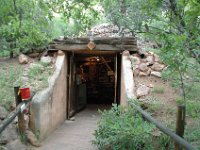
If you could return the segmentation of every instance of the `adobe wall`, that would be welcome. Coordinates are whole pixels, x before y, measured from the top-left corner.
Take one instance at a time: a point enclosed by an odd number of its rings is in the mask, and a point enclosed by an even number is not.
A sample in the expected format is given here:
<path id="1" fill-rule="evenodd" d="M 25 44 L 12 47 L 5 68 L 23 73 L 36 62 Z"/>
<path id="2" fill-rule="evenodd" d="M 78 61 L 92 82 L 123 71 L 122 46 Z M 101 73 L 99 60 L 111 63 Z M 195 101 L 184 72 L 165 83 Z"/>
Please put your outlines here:
<path id="1" fill-rule="evenodd" d="M 39 92 L 33 97 L 32 102 L 30 109 L 30 128 L 34 131 L 38 133 L 39 132 L 40 141 L 44 139 L 53 131 L 66 120 L 66 107 L 67 97 L 66 93 L 67 89 L 66 85 L 67 67 L 67 59 L 66 55 L 62 55 L 64 56 L 58 56 L 56 62 L 56 69 L 52 77 L 50 77 L 49 82 L 49 87 Z M 131 66 L 131 62 L 129 57 L 130 55 L 128 51 L 124 51 L 122 55 L 121 76 L 121 88 L 120 90 L 121 94 L 120 100 L 120 104 L 124 106 L 128 104 L 128 99 L 136 98 L 135 97 L 134 92 L 134 88 L 133 71 Z"/>
<path id="2" fill-rule="evenodd" d="M 38 133 L 39 133 L 39 137 L 41 141 L 45 138 L 54 130 L 66 120 L 66 96 L 67 98 L 66 91 L 66 82 L 67 64 L 66 55 L 61 55 L 63 56 L 58 56 L 56 61 L 54 74 L 49 78 L 49 87 L 39 92 L 33 97 L 32 102 L 30 109 L 30 128 L 34 131 Z"/>
<path id="3" fill-rule="evenodd" d="M 134 99 L 135 97 L 134 90 L 135 86 L 134 82 L 132 66 L 131 62 L 130 57 L 129 51 L 124 51 L 122 54 L 121 71 L 121 86 L 120 93 L 121 91 L 120 96 L 121 94 L 120 99 L 120 103 L 123 107 L 124 106 L 128 105 L 128 100 L 130 99 Z"/>

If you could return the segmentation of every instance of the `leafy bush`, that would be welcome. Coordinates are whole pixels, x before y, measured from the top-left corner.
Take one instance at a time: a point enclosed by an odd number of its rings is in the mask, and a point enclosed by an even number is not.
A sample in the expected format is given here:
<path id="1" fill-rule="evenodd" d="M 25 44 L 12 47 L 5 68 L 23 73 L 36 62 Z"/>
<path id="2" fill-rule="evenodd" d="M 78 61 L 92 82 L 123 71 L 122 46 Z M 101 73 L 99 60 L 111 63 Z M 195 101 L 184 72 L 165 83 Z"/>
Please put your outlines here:
<path id="1" fill-rule="evenodd" d="M 141 116 L 135 113 L 135 111 L 131 108 L 125 108 L 115 105 L 112 106 L 111 110 L 100 112 L 102 116 L 100 121 L 98 123 L 98 128 L 95 132 L 95 137 L 96 139 L 92 142 L 96 145 L 101 149 L 125 150 L 138 150 L 143 149 L 147 150 L 149 149 L 153 149 L 151 144 L 152 140 L 151 132 L 153 131 L 155 127 L 147 122 L 145 122 Z"/>
<path id="2" fill-rule="evenodd" d="M 200 113 L 200 103 L 198 102 L 192 101 L 188 101 L 187 104 L 187 114 L 192 117 L 197 118 L 195 117 L 200 117 L 199 115 Z"/>
<path id="3" fill-rule="evenodd" d="M 200 124 L 199 119 L 195 119 L 195 120 L 192 124 L 192 126 L 186 125 L 186 128 L 185 139 L 188 141 L 199 150 L 200 150 L 200 139 L 199 141 L 200 135 Z"/>

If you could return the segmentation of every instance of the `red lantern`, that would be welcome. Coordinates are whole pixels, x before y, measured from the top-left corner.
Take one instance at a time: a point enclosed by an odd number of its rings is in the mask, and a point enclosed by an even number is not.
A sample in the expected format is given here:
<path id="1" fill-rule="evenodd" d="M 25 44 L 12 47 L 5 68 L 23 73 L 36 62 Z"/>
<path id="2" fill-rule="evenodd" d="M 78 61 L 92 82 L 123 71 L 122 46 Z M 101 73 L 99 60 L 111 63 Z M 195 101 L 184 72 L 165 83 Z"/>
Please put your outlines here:
<path id="1" fill-rule="evenodd" d="M 28 87 L 24 87 L 26 88 L 20 88 L 20 92 L 22 101 L 29 100 L 30 98 L 30 88 Z"/>

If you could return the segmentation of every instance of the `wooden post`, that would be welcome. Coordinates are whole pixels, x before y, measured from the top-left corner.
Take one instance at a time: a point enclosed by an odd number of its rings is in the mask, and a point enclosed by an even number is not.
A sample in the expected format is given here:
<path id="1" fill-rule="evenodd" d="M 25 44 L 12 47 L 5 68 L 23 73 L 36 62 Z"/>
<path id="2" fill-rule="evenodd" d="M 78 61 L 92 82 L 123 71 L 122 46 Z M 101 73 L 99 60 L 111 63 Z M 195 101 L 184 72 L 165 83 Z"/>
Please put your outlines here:
<path id="1" fill-rule="evenodd" d="M 184 133 L 185 121 L 185 115 L 186 109 L 185 105 L 178 105 L 177 115 L 176 128 L 176 134 L 183 138 Z M 182 149 L 177 142 L 176 144 L 175 142 L 175 150 L 180 150 Z"/>
<path id="2" fill-rule="evenodd" d="M 114 92 L 115 90 L 114 95 L 114 103 L 117 104 L 117 75 L 118 69 L 117 71 L 118 66 L 117 61 L 118 63 L 117 57 L 117 53 L 115 56 L 115 62 L 114 63 L 115 69 L 114 73 L 115 77 L 115 82 L 114 89 L 115 87 Z"/>
<path id="3" fill-rule="evenodd" d="M 18 117 L 18 123 L 19 133 L 22 135 L 26 134 L 25 133 L 25 121 L 23 112 L 19 114 Z M 16 106 L 17 106 L 22 102 L 21 97 L 19 92 L 19 88 L 21 87 L 18 86 L 16 87 L 14 87 L 14 91 L 15 95 Z"/>

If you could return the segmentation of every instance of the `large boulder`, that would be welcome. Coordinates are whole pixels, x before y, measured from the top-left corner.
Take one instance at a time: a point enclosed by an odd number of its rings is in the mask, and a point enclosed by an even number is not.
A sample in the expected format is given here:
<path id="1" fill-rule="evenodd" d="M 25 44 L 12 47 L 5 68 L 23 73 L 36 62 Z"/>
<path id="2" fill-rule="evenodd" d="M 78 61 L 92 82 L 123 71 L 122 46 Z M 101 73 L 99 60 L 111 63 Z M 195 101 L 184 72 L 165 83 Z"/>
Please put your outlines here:
<path id="1" fill-rule="evenodd" d="M 153 64 L 155 60 L 154 55 L 149 54 L 149 56 L 148 54 L 146 59 L 148 64 L 148 65 L 152 65 Z"/>
<path id="2" fill-rule="evenodd" d="M 140 71 L 139 74 L 140 77 L 145 76 L 146 76 L 150 75 L 151 71 L 151 69 L 149 69 L 145 72 Z"/>
<path id="3" fill-rule="evenodd" d="M 50 56 L 45 56 L 41 57 L 40 61 L 43 63 L 48 64 L 50 64 L 52 59 Z"/>
<path id="4" fill-rule="evenodd" d="M 141 98 L 139 97 L 145 96 L 149 94 L 150 88 L 147 86 L 146 85 L 140 84 L 136 91 L 136 94 L 137 98 Z"/>
<path id="5" fill-rule="evenodd" d="M 148 73 L 144 72 L 139 71 L 141 72 L 139 72 L 139 77 L 143 77 L 148 76 Z"/>
<path id="6" fill-rule="evenodd" d="M 133 65 L 137 65 L 140 64 L 140 58 L 136 56 L 130 56 L 131 61 Z"/>
<path id="7" fill-rule="evenodd" d="M 145 72 L 149 70 L 149 69 L 146 63 L 140 63 L 138 66 L 138 67 L 140 70 L 141 71 Z"/>
<path id="8" fill-rule="evenodd" d="M 23 54 L 20 54 L 18 58 L 19 63 L 22 64 L 27 64 L 29 60 L 27 56 Z"/>
<path id="9" fill-rule="evenodd" d="M 161 78 L 162 74 L 161 76 L 161 72 L 155 71 L 151 71 L 151 75 L 157 77 Z"/>
<path id="10" fill-rule="evenodd" d="M 157 71 L 162 71 L 165 67 L 165 65 L 163 64 L 161 64 L 157 62 L 155 62 L 151 68 L 152 70 Z"/>

